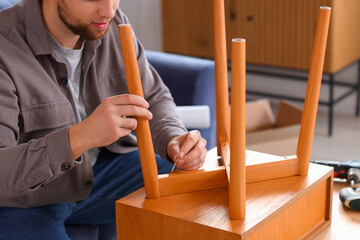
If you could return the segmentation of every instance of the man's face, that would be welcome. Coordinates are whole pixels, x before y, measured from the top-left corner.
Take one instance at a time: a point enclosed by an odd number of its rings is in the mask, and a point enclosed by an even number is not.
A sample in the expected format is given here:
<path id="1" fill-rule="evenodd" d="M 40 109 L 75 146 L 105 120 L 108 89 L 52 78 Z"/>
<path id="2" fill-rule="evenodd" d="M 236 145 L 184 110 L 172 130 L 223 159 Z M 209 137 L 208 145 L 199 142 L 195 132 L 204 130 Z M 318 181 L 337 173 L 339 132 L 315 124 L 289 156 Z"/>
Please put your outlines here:
<path id="1" fill-rule="evenodd" d="M 99 39 L 104 37 L 109 28 L 109 25 L 114 16 L 114 15 L 119 3 L 119 0 L 58 0 L 58 15 L 61 20 L 74 34 L 79 35 L 82 39 L 87 40 L 94 40 Z"/>

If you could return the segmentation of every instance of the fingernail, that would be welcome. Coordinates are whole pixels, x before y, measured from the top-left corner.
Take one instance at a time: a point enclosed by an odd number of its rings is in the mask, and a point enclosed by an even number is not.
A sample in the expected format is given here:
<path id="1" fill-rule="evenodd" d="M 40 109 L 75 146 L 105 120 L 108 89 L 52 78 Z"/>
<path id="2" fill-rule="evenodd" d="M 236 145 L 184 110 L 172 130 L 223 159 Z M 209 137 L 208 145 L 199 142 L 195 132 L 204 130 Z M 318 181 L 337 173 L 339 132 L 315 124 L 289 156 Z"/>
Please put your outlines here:
<path id="1" fill-rule="evenodd" d="M 179 155 L 180 158 L 183 158 L 184 156 L 184 152 L 180 152 Z"/>
<path id="2" fill-rule="evenodd" d="M 178 163 L 179 168 L 184 162 L 183 160 L 179 160 Z"/>

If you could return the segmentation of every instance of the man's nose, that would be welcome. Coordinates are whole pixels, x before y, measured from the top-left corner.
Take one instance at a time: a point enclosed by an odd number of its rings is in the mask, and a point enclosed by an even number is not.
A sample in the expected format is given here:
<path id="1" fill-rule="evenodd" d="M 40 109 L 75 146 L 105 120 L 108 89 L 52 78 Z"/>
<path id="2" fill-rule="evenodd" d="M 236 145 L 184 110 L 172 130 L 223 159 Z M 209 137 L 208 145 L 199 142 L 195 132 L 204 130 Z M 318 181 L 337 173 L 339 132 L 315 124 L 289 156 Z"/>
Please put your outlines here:
<path id="1" fill-rule="evenodd" d="M 108 18 L 113 18 L 114 15 L 117 8 L 117 6 L 119 2 L 119 0 L 103 0 L 102 2 L 101 0 L 101 5 L 99 10 L 99 14 L 101 17 Z"/>

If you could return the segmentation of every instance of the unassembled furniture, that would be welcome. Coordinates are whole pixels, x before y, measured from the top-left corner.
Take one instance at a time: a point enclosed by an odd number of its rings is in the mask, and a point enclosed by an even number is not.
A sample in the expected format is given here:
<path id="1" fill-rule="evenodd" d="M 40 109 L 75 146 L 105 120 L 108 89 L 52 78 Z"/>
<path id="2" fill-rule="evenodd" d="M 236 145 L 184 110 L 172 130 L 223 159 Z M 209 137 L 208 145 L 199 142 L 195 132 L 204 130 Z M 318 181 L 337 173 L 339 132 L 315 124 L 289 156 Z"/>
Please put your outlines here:
<path id="1" fill-rule="evenodd" d="M 116 202 L 118 238 L 125 239 L 257 239 L 261 238 L 272 239 L 295 239 L 313 236 L 330 223 L 331 215 L 332 168 L 309 164 L 321 82 L 330 15 L 330 7 L 320 7 L 307 89 L 296 156 L 281 157 L 260 153 L 245 151 L 245 39 L 233 39 L 232 44 L 232 84 L 231 132 L 230 127 L 227 80 L 227 65 L 225 37 L 224 0 L 214 0 L 215 57 L 217 138 L 217 152 L 213 159 L 222 163 L 217 168 L 185 172 L 177 172 L 158 176 L 148 121 L 142 118 L 137 118 L 138 124 L 137 133 L 140 157 L 145 187 Z M 130 25 L 119 25 L 119 31 L 129 90 L 130 93 L 143 96 L 140 78 L 132 36 L 132 31 Z"/>
<path id="2" fill-rule="evenodd" d="M 241 36 L 247 39 L 247 62 L 254 66 L 246 70 L 252 73 L 297 80 L 307 79 L 307 75 L 310 64 L 311 48 L 315 33 L 317 10 L 319 6 L 327 5 L 333 8 L 324 68 L 325 75 L 323 83 L 329 85 L 328 96 L 318 103 L 328 107 L 328 132 L 331 136 L 333 121 L 333 110 L 335 105 L 351 94 L 356 93 L 356 115 L 359 116 L 360 88 L 360 74 L 358 73 L 357 82 L 353 83 L 346 79 L 334 79 L 338 74 L 349 66 L 356 64 L 360 68 L 360 35 L 358 30 L 360 26 L 360 0 L 294 0 L 290 1 L 276 0 L 267 1 L 259 0 L 226 0 L 225 13 L 227 43 L 229 47 L 232 37 Z M 195 0 L 162 0 L 163 48 L 165 52 L 169 52 L 213 59 L 214 53 L 213 28 L 208 27 L 213 22 L 211 12 L 212 7 L 211 1 Z M 299 97 L 295 98 L 288 94 L 272 93 L 259 89 L 248 89 L 248 93 L 264 96 L 283 98 L 298 101 L 304 101 Z M 230 50 L 228 56 L 230 60 Z"/>

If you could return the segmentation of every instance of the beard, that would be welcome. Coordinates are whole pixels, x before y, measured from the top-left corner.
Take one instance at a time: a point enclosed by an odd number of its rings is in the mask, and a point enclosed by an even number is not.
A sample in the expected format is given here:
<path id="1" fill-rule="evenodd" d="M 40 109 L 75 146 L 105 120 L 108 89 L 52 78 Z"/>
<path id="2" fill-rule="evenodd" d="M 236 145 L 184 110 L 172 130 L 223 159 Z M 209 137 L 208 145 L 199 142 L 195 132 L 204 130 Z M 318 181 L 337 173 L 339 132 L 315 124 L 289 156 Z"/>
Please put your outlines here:
<path id="1" fill-rule="evenodd" d="M 106 30 L 101 30 L 103 31 L 97 30 L 92 30 L 90 24 L 82 23 L 80 19 L 76 18 L 75 16 L 71 14 L 66 4 L 62 1 L 60 1 L 64 4 L 61 7 L 59 2 L 58 5 L 58 15 L 60 19 L 66 26 L 66 27 L 76 35 L 78 35 L 84 40 L 95 40 L 103 38 L 106 34 L 109 28 L 109 27 Z M 112 18 L 109 22 L 109 26 L 110 26 L 110 22 L 112 21 Z"/>

